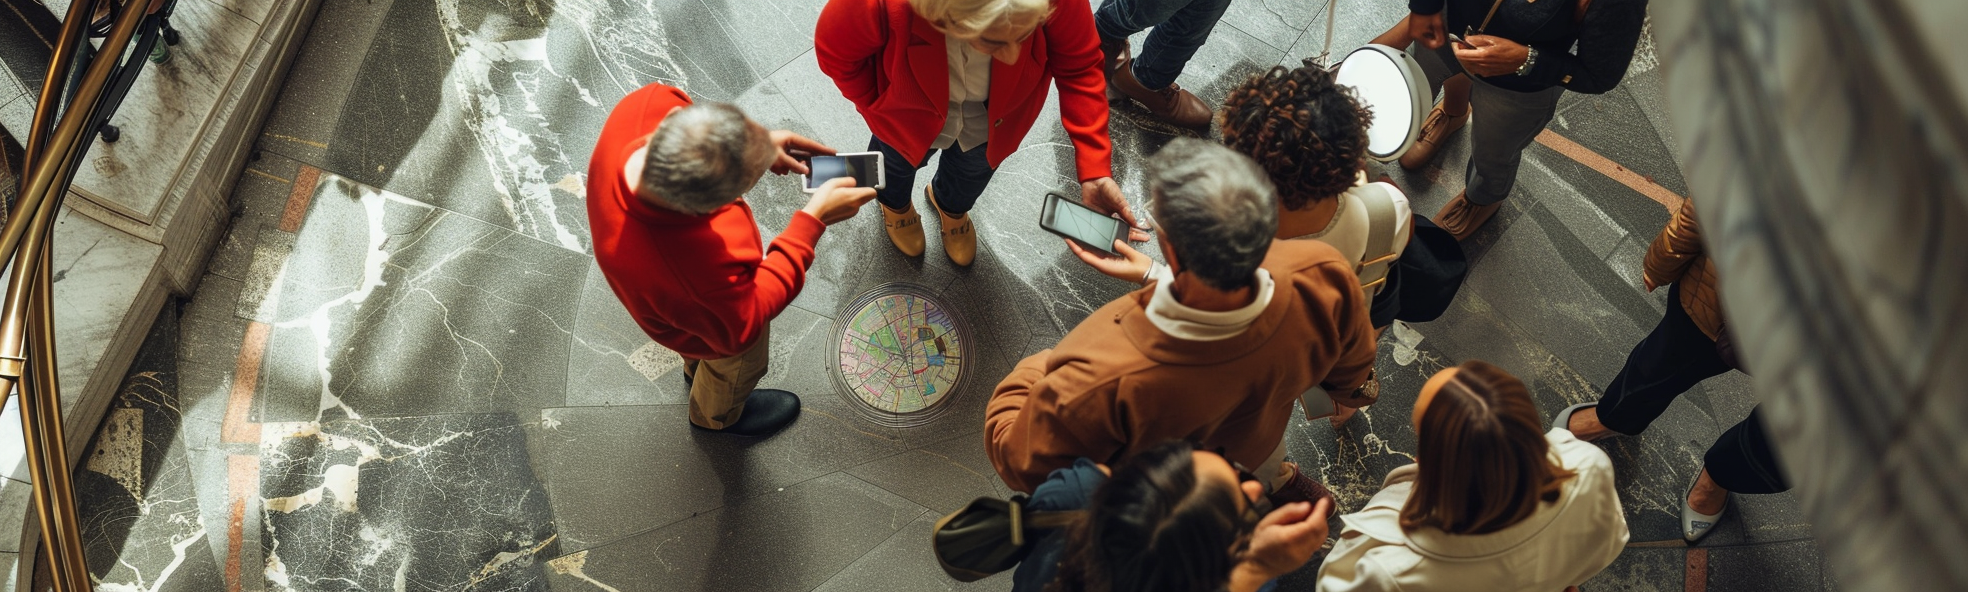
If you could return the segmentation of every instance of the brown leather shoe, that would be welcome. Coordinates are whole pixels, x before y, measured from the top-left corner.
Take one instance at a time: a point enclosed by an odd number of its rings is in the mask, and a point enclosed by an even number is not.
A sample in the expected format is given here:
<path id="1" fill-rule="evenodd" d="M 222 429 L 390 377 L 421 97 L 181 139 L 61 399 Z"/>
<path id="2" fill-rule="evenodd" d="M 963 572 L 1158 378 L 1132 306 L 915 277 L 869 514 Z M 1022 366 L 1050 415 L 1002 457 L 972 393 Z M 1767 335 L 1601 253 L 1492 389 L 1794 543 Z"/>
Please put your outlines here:
<path id="1" fill-rule="evenodd" d="M 1121 40 L 1117 43 L 1103 41 L 1102 48 L 1106 55 L 1108 94 L 1110 99 L 1126 97 L 1138 102 L 1155 117 L 1173 125 L 1202 132 L 1208 132 L 1214 114 L 1208 106 L 1193 94 L 1172 83 L 1167 88 L 1156 90 L 1147 88 L 1132 75 L 1132 60 L 1126 40 Z"/>
<path id="2" fill-rule="evenodd" d="M 1322 483 L 1305 475 L 1295 463 L 1284 463 L 1285 470 L 1291 471 L 1292 475 L 1287 482 L 1268 495 L 1268 500 L 1277 508 L 1291 503 L 1304 502 L 1316 505 L 1317 500 L 1324 498 L 1333 500 L 1327 514 L 1328 519 L 1339 512 L 1338 501 Z"/>
<path id="3" fill-rule="evenodd" d="M 932 188 L 926 187 L 925 191 L 931 205 L 937 211 L 941 224 L 943 246 L 948 257 L 958 266 L 968 266 L 974 261 L 976 252 L 976 238 L 971 220 L 966 214 L 953 217 L 945 213 L 937 202 Z"/>
<path id="4" fill-rule="evenodd" d="M 1468 201 L 1465 192 L 1456 196 L 1439 211 L 1435 218 L 1436 224 L 1453 235 L 1458 241 L 1465 240 L 1492 217 L 1501 208 L 1501 202 L 1487 205 L 1478 205 Z"/>
<path id="5" fill-rule="evenodd" d="M 911 205 L 906 209 L 899 212 L 882 205 L 885 229 L 893 244 L 906 256 L 913 257 L 922 255 L 925 249 L 925 236 L 921 226 L 921 218 Z"/>
<path id="6" fill-rule="evenodd" d="M 1399 160 L 1400 165 L 1407 169 L 1416 169 L 1428 163 L 1448 137 L 1467 123 L 1470 117 L 1470 111 L 1466 108 L 1462 115 L 1455 117 L 1448 117 L 1444 110 L 1442 104 L 1438 102 L 1426 117 L 1415 144 Z"/>

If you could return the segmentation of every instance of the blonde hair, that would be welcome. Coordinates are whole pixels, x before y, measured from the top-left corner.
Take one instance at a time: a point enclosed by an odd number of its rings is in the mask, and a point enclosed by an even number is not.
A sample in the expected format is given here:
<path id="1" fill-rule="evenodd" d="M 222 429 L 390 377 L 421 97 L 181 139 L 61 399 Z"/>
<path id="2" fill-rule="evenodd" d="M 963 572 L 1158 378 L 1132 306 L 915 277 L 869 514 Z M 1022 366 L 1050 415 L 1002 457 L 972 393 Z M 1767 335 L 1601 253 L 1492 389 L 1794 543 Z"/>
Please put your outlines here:
<path id="1" fill-rule="evenodd" d="M 947 34 L 962 36 L 975 36 L 1002 22 L 1027 23 L 1037 24 L 1050 16 L 1053 7 L 1049 0 L 908 0 L 916 14 Z"/>

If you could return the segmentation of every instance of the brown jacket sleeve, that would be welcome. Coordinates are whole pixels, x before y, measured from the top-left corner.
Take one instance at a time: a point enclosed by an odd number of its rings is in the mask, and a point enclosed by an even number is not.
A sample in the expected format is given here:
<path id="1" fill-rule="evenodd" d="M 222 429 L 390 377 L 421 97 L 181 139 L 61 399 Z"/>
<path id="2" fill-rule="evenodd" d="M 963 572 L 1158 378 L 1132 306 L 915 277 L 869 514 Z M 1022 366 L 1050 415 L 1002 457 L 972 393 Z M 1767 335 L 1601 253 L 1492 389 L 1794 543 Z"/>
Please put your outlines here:
<path id="1" fill-rule="evenodd" d="M 1116 384 L 1111 381 L 1070 396 L 1071 401 L 1062 401 L 1061 393 L 1053 387 L 1046 369 L 1052 350 L 1046 350 L 1022 360 L 996 388 L 986 409 L 985 444 L 986 452 L 998 474 L 1013 491 L 1030 494 L 1053 470 L 1069 466 L 1079 456 L 1105 462 L 1126 445 L 1125 440 L 1112 436 L 1117 433 L 1116 418 L 1101 402 L 1114 400 Z M 1061 368 L 1067 374 L 1075 373 L 1073 368 Z M 1069 378 L 1058 382 L 1073 383 L 1080 382 Z"/>
<path id="2" fill-rule="evenodd" d="M 1328 302 L 1337 332 L 1335 346 L 1336 358 L 1331 370 L 1320 383 L 1337 403 L 1348 407 L 1359 408 L 1373 403 L 1374 399 L 1352 396 L 1357 389 L 1367 381 L 1372 374 L 1378 351 L 1378 344 L 1367 307 L 1368 300 L 1359 289 L 1333 290 L 1334 296 Z M 1328 264 L 1319 266 L 1317 273 L 1324 285 L 1351 288 L 1359 283 L 1349 268 Z"/>
<path id="3" fill-rule="evenodd" d="M 1683 200 L 1681 207 L 1676 211 L 1667 226 L 1655 237 L 1645 257 L 1643 269 L 1646 278 L 1655 287 L 1663 286 L 1680 280 L 1690 264 L 1704 252 L 1700 231 L 1691 200 Z"/>

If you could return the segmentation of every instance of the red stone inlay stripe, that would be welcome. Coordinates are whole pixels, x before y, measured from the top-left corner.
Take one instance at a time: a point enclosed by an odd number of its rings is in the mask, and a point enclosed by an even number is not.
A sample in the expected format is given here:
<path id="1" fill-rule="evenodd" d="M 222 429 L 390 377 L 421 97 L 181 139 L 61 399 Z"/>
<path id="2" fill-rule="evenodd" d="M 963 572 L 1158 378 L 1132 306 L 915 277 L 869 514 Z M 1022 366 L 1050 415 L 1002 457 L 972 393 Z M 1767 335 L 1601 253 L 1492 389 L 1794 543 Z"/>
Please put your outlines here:
<path id="1" fill-rule="evenodd" d="M 1661 186 L 1646 177 L 1632 171 L 1568 138 L 1546 129 L 1536 137 L 1536 141 L 1627 186 L 1661 204 L 1671 212 L 1679 209 L 1684 198 Z"/>
<path id="2" fill-rule="evenodd" d="M 1686 574 L 1684 582 L 1684 591 L 1689 592 L 1705 592 L 1707 576 L 1707 548 L 1692 548 L 1687 551 L 1686 558 Z"/>
<path id="3" fill-rule="evenodd" d="M 303 164 L 300 168 L 290 192 L 290 196 L 280 221 L 279 230 L 291 233 L 297 232 L 303 221 L 321 172 L 318 168 Z"/>
<path id="4" fill-rule="evenodd" d="M 243 534 L 245 513 L 249 499 L 258 496 L 258 455 L 229 455 L 228 460 L 228 488 L 230 513 L 228 531 L 228 556 L 225 574 L 229 592 L 241 592 L 245 570 L 242 561 Z"/>
<path id="5" fill-rule="evenodd" d="M 257 321 L 249 323 L 239 354 L 228 399 L 225 418 L 222 427 L 222 441 L 232 443 L 249 443 L 257 445 L 260 439 L 261 424 L 250 420 L 250 413 L 262 362 L 270 333 L 270 325 Z"/>

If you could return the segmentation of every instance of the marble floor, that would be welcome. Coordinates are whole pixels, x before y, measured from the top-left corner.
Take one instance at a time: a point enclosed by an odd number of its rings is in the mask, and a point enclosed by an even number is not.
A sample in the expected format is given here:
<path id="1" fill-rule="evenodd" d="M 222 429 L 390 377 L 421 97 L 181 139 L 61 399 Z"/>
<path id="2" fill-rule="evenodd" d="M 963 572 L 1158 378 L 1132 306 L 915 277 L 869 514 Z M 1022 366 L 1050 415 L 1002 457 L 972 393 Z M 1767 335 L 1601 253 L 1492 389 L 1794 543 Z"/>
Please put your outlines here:
<path id="1" fill-rule="evenodd" d="M 772 325 L 772 370 L 763 385 L 805 394 L 806 412 L 785 434 L 752 443 L 688 430 L 679 359 L 638 332 L 593 265 L 582 199 L 586 159 L 609 107 L 629 90 L 656 80 L 683 87 L 701 99 L 734 102 L 769 127 L 793 130 L 846 150 L 866 145 L 868 130 L 815 64 L 811 38 L 821 0 L 325 0 L 237 187 L 230 230 L 196 293 L 165 308 L 80 470 L 90 566 L 105 590 L 1009 590 L 1006 576 L 963 585 L 941 575 L 926 546 L 933 520 L 977 496 L 1006 494 L 981 450 L 981 412 L 995 379 L 1130 287 L 1092 272 L 1037 227 L 1032 208 L 1044 190 L 1071 187 L 1072 155 L 1053 107 L 1002 169 L 975 211 L 982 248 L 976 265 L 958 269 L 938 254 L 908 260 L 889 247 L 872 211 L 827 232 L 804 292 Z M 1595 397 L 1665 310 L 1664 294 L 1640 288 L 1640 256 L 1687 189 L 1673 155 L 1651 42 L 1645 40 L 1624 85 L 1602 96 L 1566 95 L 1548 132 L 1527 151 L 1515 195 L 1468 244 L 1474 268 L 1452 311 L 1436 322 L 1395 326 L 1382 341 L 1383 400 L 1342 428 L 1300 421 L 1289 431 L 1291 455 L 1319 472 L 1347 507 L 1357 507 L 1416 447 L 1407 412 L 1425 376 L 1463 359 L 1484 358 L 1526 379 L 1546 413 Z M 1610 444 L 1632 535 L 1627 552 L 1585 590 L 1801 590 L 1837 588 L 1793 497 L 1738 497 L 1718 531 L 1692 549 L 1677 536 L 1678 500 L 1708 444 L 1754 404 L 1744 375 L 1714 378 L 1678 400 L 1648 434 Z M 900 430 L 864 422 L 835 392 L 824 353 L 839 310 L 866 290 L 896 280 L 930 288 L 972 322 L 975 374 L 933 424 Z M 1214 104 L 1245 76 L 1316 53 L 1324 43 L 1324 1 L 1241 0 L 1178 81 Z M 1172 138 L 1120 105 L 1113 124 L 1117 178 L 1140 208 L 1144 158 Z M 1428 214 L 1460 190 L 1466 132 L 1429 168 L 1390 172 Z M 1333 48 L 1354 48 L 1401 18 L 1402 2 L 1340 0 Z M 765 235 L 773 235 L 804 200 L 793 178 L 767 178 L 750 197 Z M 1311 590 L 1311 567 L 1285 580 L 1283 590 Z M 0 104 L 19 103 L 24 90 L 0 85 Z"/>

